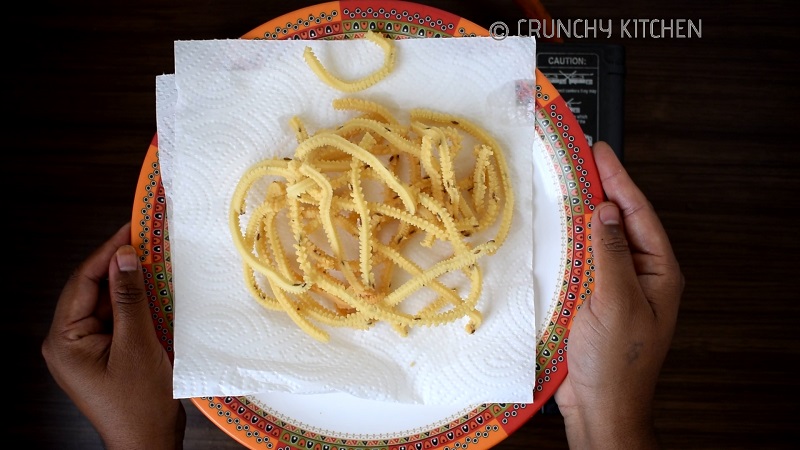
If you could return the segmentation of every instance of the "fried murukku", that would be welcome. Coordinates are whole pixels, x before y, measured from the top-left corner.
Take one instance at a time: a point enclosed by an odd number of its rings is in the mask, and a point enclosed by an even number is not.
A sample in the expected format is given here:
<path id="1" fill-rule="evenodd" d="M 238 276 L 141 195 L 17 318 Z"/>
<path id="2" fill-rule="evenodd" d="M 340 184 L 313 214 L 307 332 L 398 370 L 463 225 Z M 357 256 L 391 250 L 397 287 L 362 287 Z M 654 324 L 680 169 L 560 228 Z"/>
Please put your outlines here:
<path id="1" fill-rule="evenodd" d="M 390 73 L 394 66 L 396 53 L 392 40 L 372 31 L 368 31 L 364 37 L 382 49 L 384 53 L 384 58 L 382 66 L 377 70 L 371 74 L 359 79 L 352 81 L 346 81 L 330 73 L 323 65 L 310 47 L 306 47 L 304 51 L 303 56 L 307 64 L 321 80 L 332 87 L 347 93 L 352 93 L 363 90 L 377 83 L 386 77 Z"/>
<path id="2" fill-rule="evenodd" d="M 414 327 L 443 325 L 465 317 L 467 333 L 474 333 L 483 320 L 477 305 L 481 296 L 483 275 L 478 260 L 497 251 L 510 231 L 515 198 L 502 148 L 489 133 L 464 118 L 429 110 L 412 110 L 405 125 L 385 106 L 365 99 L 347 98 L 335 100 L 332 108 L 360 113 L 333 130 L 320 130 L 311 135 L 299 116 L 289 121 L 298 143 L 292 158 L 267 159 L 249 168 L 241 177 L 230 204 L 229 227 L 236 248 L 242 257 L 245 283 L 250 294 L 267 309 L 285 312 L 298 326 L 315 339 L 326 342 L 330 336 L 320 325 L 364 330 L 384 321 L 404 337 Z M 347 82 L 329 73 L 308 47 L 303 55 L 310 68 L 328 85 L 346 92 L 355 92 L 376 84 L 392 70 L 396 56 L 393 41 L 371 31 L 364 36 L 384 50 L 383 66 L 367 77 Z M 472 155 L 462 150 L 472 144 Z M 428 255 L 419 260 L 420 250 Z"/>
<path id="3" fill-rule="evenodd" d="M 354 117 L 335 130 L 321 130 L 311 135 L 297 117 L 290 121 L 299 142 L 292 158 L 266 160 L 251 167 L 240 179 L 230 207 L 229 223 L 233 240 L 243 259 L 245 278 L 250 293 L 268 309 L 286 312 L 298 326 L 316 339 L 327 342 L 329 335 L 320 325 L 365 329 L 385 321 L 404 336 L 413 327 L 436 326 L 467 317 L 466 331 L 473 333 L 483 320 L 476 307 L 481 294 L 483 274 L 478 261 L 501 247 L 510 229 L 514 198 L 507 164 L 499 144 L 485 131 L 463 118 L 426 110 L 412 110 L 409 125 L 404 125 L 383 106 L 363 99 L 341 99 L 333 106 L 366 114 L 373 118 Z M 448 255 L 436 261 L 415 261 L 409 255 L 414 246 L 434 247 Z M 443 276 L 453 273 L 464 274 L 457 282 L 443 280 Z M 462 155 L 467 141 L 474 146 L 471 155 Z M 496 229 L 489 240 L 485 234 Z M 417 296 L 424 289 L 432 292 Z"/>

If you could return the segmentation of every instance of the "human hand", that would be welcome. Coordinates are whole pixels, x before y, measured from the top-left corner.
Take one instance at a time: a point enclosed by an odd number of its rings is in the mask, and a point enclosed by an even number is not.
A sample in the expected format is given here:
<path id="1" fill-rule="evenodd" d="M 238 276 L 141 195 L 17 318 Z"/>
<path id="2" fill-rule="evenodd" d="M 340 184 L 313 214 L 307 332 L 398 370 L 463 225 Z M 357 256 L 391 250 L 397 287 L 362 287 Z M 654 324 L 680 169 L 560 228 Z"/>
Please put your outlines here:
<path id="1" fill-rule="evenodd" d="M 568 374 L 554 396 L 564 418 L 570 448 L 623 448 L 630 449 L 658 447 L 653 428 L 652 403 L 659 372 L 670 346 L 675 327 L 684 280 L 665 231 L 652 206 L 630 178 L 609 146 L 602 141 L 593 146 L 594 157 L 603 187 L 609 200 L 596 207 L 591 222 L 591 241 L 595 270 L 595 289 L 576 314 L 568 337 L 567 360 Z"/>
<path id="2" fill-rule="evenodd" d="M 108 448 L 126 448 L 170 449 L 182 447 L 185 423 L 185 413 L 180 401 L 172 398 L 172 366 L 168 355 L 155 334 L 148 304 L 142 271 L 135 249 L 130 246 L 130 224 L 124 226 L 81 264 L 66 284 L 57 303 L 51 328 L 42 346 L 42 353 L 54 379 L 95 427 Z"/>

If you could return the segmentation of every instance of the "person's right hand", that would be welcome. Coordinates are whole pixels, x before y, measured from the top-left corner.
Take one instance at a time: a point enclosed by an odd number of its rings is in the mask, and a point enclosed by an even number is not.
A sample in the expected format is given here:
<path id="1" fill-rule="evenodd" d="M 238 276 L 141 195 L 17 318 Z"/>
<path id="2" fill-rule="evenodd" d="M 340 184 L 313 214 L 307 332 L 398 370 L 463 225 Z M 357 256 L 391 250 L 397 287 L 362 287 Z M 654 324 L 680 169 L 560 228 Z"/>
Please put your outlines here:
<path id="1" fill-rule="evenodd" d="M 554 396 L 564 418 L 570 448 L 621 448 L 630 449 L 658 447 L 653 427 L 652 402 L 659 373 L 671 343 L 684 284 L 683 277 L 665 231 L 652 206 L 628 175 L 610 147 L 603 141 L 593 146 L 594 157 L 604 190 L 609 201 L 602 203 L 595 209 L 591 222 L 591 243 L 595 269 L 595 290 L 577 312 L 569 334 L 566 356 L 568 374 Z"/>

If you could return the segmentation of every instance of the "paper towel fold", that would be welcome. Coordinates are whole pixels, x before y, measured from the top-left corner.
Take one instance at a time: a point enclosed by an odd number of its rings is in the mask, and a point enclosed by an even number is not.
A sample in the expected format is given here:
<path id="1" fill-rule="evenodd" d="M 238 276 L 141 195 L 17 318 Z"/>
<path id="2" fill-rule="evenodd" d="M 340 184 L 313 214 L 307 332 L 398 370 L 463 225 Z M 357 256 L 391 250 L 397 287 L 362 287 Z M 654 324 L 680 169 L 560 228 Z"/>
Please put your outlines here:
<path id="1" fill-rule="evenodd" d="M 309 45 L 332 72 L 351 79 L 365 75 L 378 67 L 383 58 L 378 48 L 366 41 L 251 41 L 247 40 L 179 41 L 175 43 L 175 74 L 157 77 L 157 110 L 160 166 L 168 204 L 168 225 L 173 274 L 175 316 L 173 393 L 176 398 L 254 394 L 275 391 L 305 394 L 337 391 L 373 400 L 428 404 L 465 404 L 533 401 L 536 341 L 533 292 L 532 149 L 536 134 L 523 109 L 531 105 L 515 96 L 515 85 L 534 78 L 535 40 L 511 37 L 499 42 L 490 38 L 418 39 L 396 41 L 397 59 L 394 71 L 380 83 L 353 96 L 380 101 L 405 121 L 411 108 L 426 108 L 464 116 L 486 129 L 504 148 L 516 197 L 512 227 L 508 239 L 495 255 L 478 260 L 484 272 L 483 294 L 478 305 L 484 316 L 484 322 L 474 335 L 464 333 L 464 320 L 433 328 L 415 328 L 404 338 L 383 323 L 367 331 L 328 328 L 332 339 L 325 345 L 304 334 L 284 313 L 265 310 L 248 295 L 242 274 L 241 261 L 228 231 L 227 214 L 232 192 L 242 174 L 253 164 L 266 158 L 292 156 L 296 141 L 287 121 L 299 115 L 312 131 L 344 123 L 353 113 L 332 110 L 331 101 L 344 95 L 321 82 L 301 58 L 304 48 Z"/>

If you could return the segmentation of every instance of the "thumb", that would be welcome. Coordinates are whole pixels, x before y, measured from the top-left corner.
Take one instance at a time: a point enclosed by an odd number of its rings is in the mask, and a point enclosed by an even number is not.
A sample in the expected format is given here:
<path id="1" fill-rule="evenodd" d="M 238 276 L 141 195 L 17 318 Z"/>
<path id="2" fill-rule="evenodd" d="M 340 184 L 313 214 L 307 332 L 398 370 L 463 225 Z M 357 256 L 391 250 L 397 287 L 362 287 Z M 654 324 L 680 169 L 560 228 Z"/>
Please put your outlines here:
<path id="1" fill-rule="evenodd" d="M 638 294 L 640 289 L 632 256 L 623 226 L 620 211 L 617 205 L 611 202 L 604 202 L 597 207 L 591 221 L 592 254 L 595 262 L 595 291 L 592 297 L 593 309 L 604 306 L 623 308 Z"/>
<path id="2" fill-rule="evenodd" d="M 140 262 L 135 249 L 129 245 L 122 245 L 116 252 L 109 265 L 109 283 L 111 291 L 111 303 L 113 314 L 113 330 L 112 347 L 117 347 L 126 352 L 131 351 L 145 343 L 155 339 L 155 335 Z"/>

